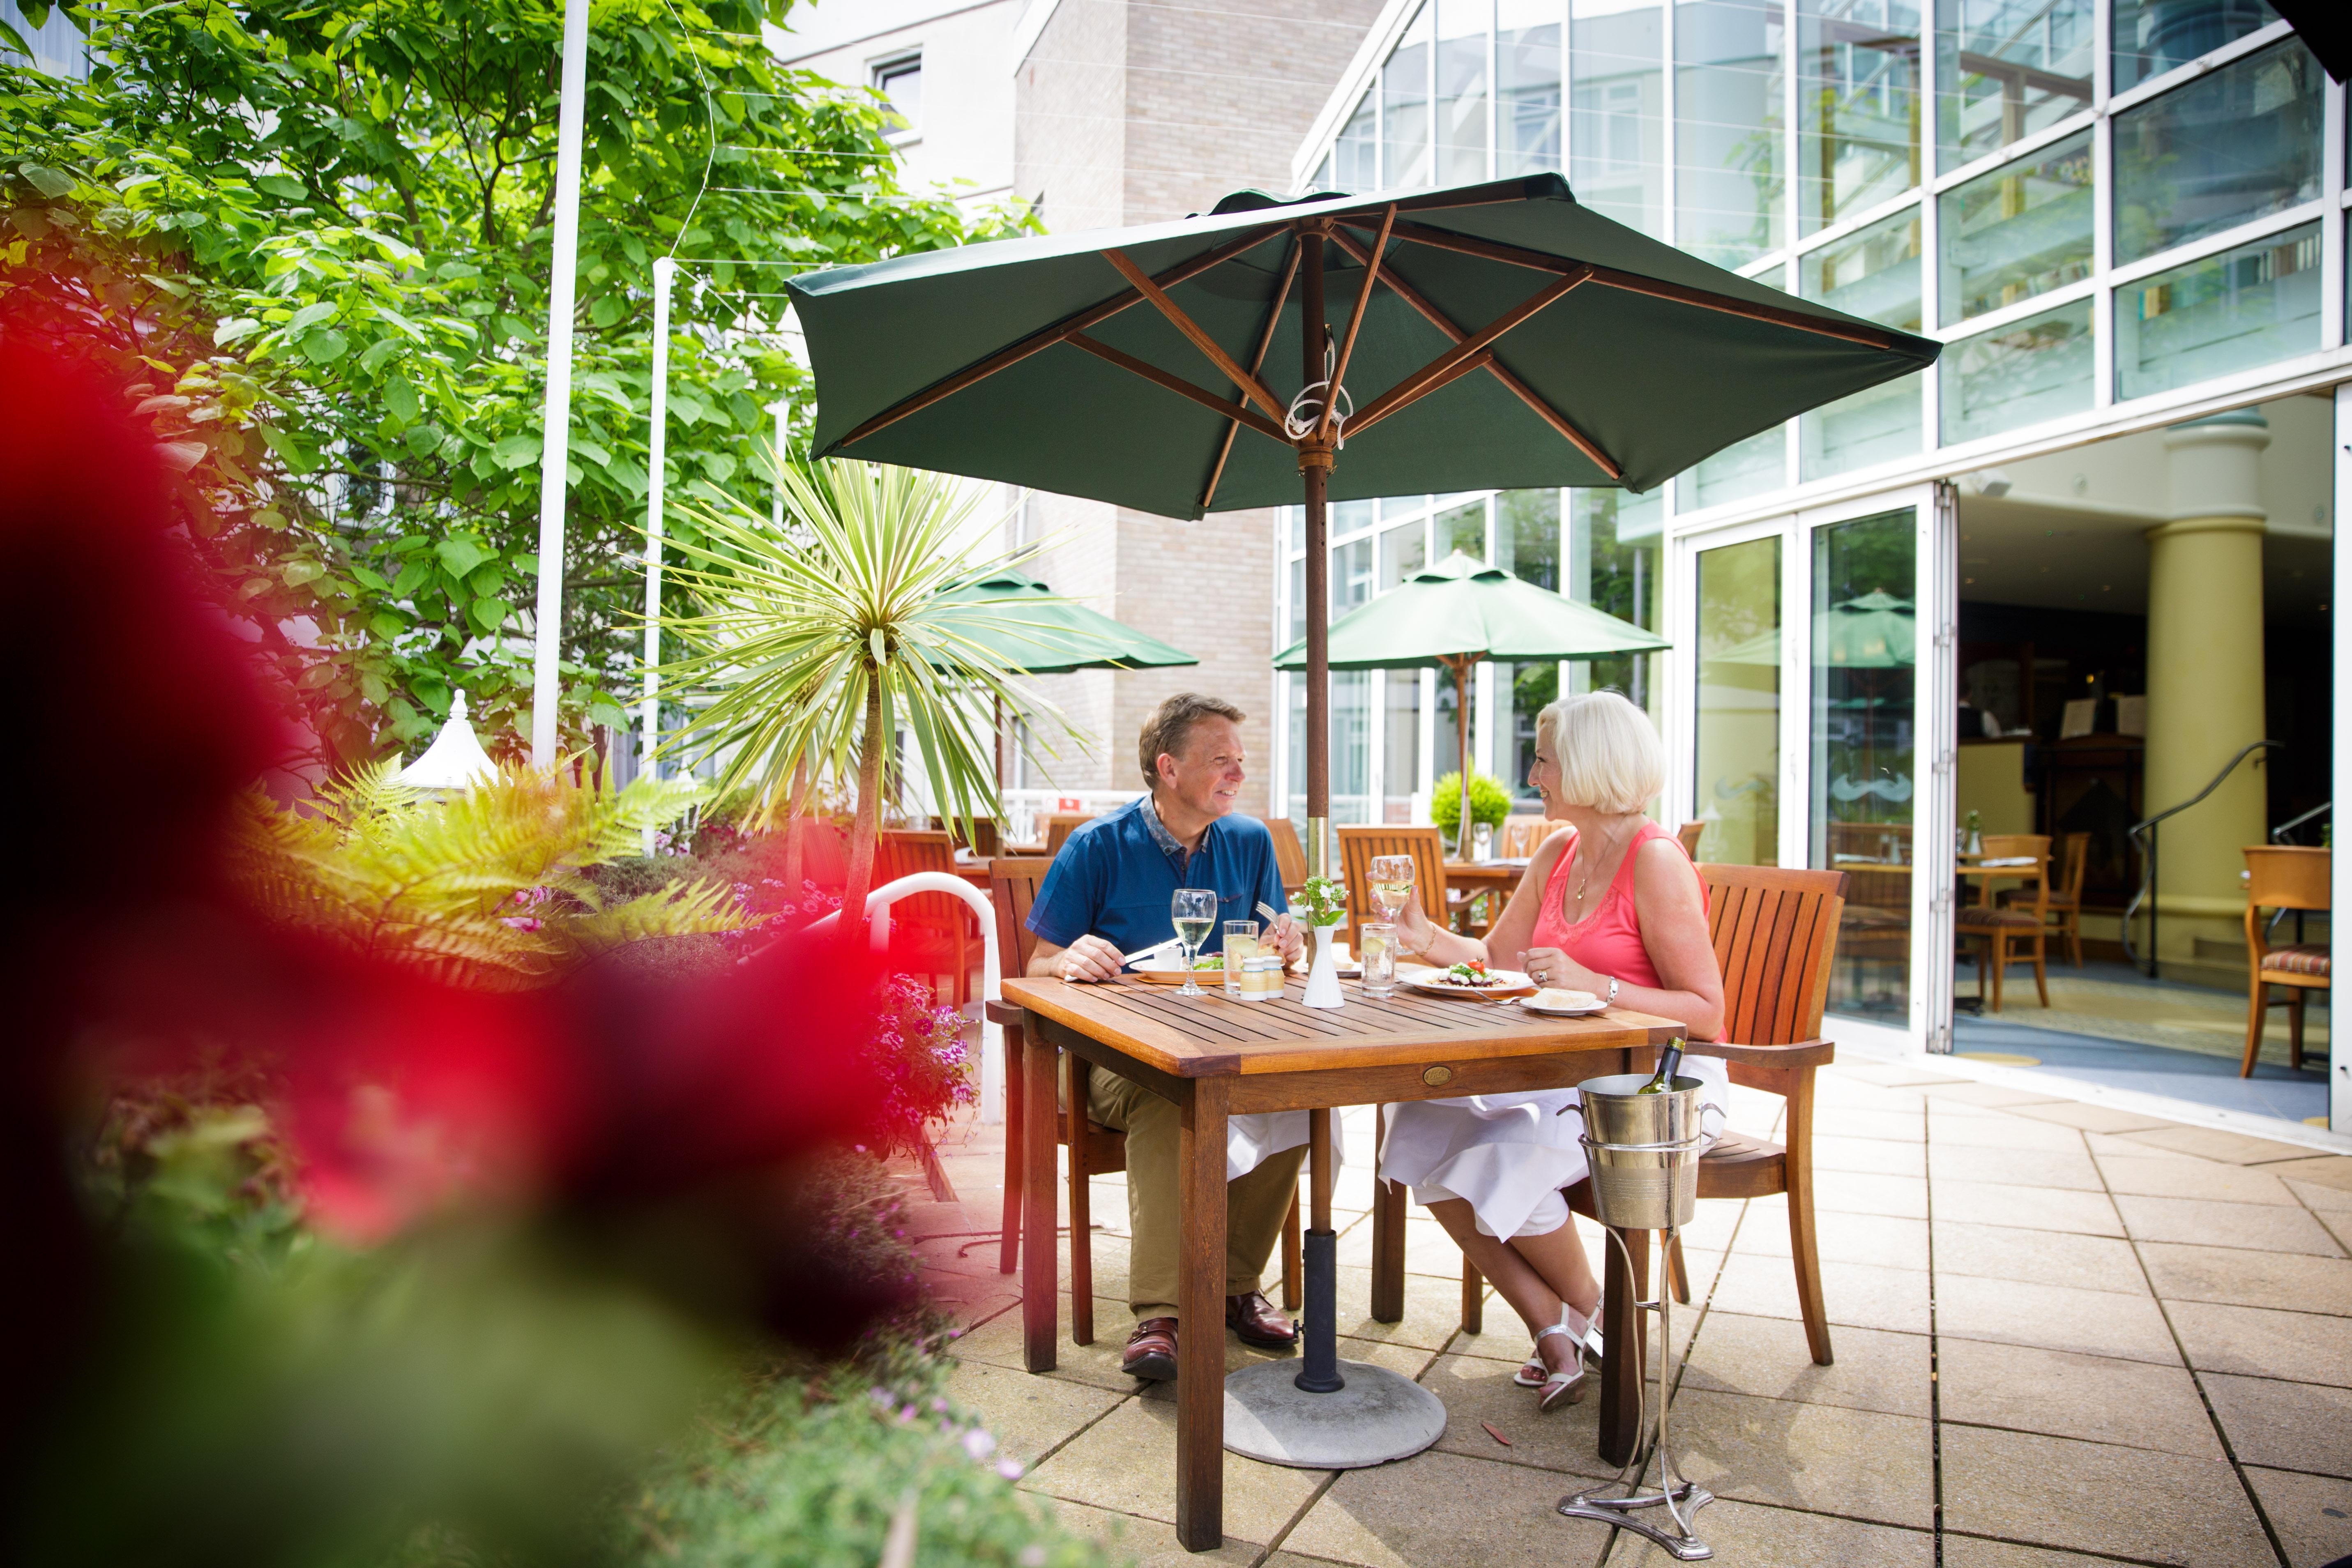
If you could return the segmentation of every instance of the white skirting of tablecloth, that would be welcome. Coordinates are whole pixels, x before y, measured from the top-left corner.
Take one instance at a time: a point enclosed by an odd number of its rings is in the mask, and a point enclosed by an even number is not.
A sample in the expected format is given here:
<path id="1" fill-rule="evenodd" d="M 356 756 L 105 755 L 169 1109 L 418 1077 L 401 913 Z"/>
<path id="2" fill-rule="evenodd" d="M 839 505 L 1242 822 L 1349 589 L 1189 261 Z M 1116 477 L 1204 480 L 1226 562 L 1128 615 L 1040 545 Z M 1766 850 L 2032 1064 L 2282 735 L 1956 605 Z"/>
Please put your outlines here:
<path id="1" fill-rule="evenodd" d="M 1247 1174 L 1273 1154 L 1309 1142 L 1309 1111 L 1293 1111 L 1235 1114 L 1228 1119 L 1228 1181 Z M 1336 1109 L 1329 1119 L 1335 1172 L 1345 1163 L 1344 1141 L 1340 1118 Z"/>
<path id="2" fill-rule="evenodd" d="M 1423 1204 L 1456 1196 L 1471 1203 L 1480 1232 L 1506 1239 L 1529 1231 L 1529 1219 L 1541 1216 L 1545 1233 L 1564 1223 L 1564 1211 L 1556 1195 L 1588 1173 L 1575 1089 L 1548 1090 L 1392 1103 L 1379 1168 L 1380 1178 L 1410 1185 Z M 1702 1079 L 1702 1130 L 1711 1142 L 1721 1135 L 1728 1100 L 1727 1064 L 1719 1058 L 1685 1057 L 1679 1073 Z"/>

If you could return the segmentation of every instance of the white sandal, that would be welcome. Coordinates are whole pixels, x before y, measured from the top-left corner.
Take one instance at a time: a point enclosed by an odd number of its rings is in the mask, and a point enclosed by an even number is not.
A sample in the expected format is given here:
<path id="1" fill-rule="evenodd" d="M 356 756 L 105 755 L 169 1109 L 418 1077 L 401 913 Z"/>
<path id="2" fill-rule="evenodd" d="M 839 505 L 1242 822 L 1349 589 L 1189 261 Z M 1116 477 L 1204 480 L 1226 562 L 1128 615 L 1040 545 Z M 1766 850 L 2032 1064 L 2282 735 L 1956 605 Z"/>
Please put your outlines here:
<path id="1" fill-rule="evenodd" d="M 1511 1379 L 1517 1386 L 1540 1390 L 1538 1411 L 1549 1411 L 1563 1401 L 1572 1404 L 1580 1400 L 1584 1372 L 1584 1352 L 1589 1349 L 1597 1359 L 1600 1353 L 1600 1336 L 1596 1323 L 1563 1302 L 1560 1321 L 1539 1330 L 1535 1337 L 1538 1344 L 1545 1338 L 1556 1334 L 1570 1338 L 1577 1352 L 1571 1370 L 1553 1372 L 1538 1354 L 1531 1355 Z"/>

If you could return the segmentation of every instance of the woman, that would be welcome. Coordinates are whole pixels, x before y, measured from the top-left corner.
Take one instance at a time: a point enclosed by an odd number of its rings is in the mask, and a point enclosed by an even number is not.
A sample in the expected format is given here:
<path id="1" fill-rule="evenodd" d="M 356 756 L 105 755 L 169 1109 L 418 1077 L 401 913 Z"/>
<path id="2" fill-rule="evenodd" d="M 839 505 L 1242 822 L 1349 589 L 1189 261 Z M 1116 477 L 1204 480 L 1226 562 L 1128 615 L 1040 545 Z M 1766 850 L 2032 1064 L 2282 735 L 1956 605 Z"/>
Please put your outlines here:
<path id="1" fill-rule="evenodd" d="M 1474 960 L 1513 963 L 1543 986 L 1591 991 L 1614 1005 L 1680 1021 L 1693 1042 L 1717 1038 L 1723 1020 L 1722 982 L 1708 934 L 1705 888 L 1677 840 L 1646 817 L 1640 807 L 1664 785 L 1663 749 L 1647 716 L 1621 695 L 1604 692 L 1564 698 L 1542 709 L 1528 783 L 1542 797 L 1545 816 L 1567 824 L 1546 839 L 1483 942 L 1439 929 L 1412 900 L 1398 922 L 1400 945 L 1442 965 Z M 1585 1346 L 1600 1349 L 1592 1325 L 1601 1292 L 1561 1192 L 1587 1173 L 1573 1089 L 1402 1103 L 1392 1108 L 1379 1174 L 1411 1187 L 1536 1335 L 1535 1351 L 1513 1381 L 1538 1390 L 1541 1410 L 1581 1398 Z M 1704 1130 L 1719 1136 L 1728 1077 L 1721 1059 L 1691 1056 L 1681 1070 L 1706 1083 Z"/>

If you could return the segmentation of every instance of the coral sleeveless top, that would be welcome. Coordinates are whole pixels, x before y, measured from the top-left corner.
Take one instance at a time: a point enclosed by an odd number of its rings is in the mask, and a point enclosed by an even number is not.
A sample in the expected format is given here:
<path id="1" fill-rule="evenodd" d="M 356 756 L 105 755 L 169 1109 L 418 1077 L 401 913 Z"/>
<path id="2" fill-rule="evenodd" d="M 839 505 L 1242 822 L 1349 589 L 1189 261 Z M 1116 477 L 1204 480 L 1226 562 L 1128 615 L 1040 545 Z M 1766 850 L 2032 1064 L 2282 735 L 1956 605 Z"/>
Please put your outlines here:
<path id="1" fill-rule="evenodd" d="M 1571 926 L 1563 914 L 1568 876 L 1574 863 L 1576 841 L 1573 832 L 1563 847 L 1546 886 L 1529 946 L 1559 948 L 1584 967 L 1626 983 L 1656 989 L 1664 988 L 1641 936 L 1633 887 L 1633 864 L 1643 845 L 1655 838 L 1674 844 L 1677 855 L 1684 855 L 1678 838 L 1645 817 L 1633 837 L 1598 908 Z M 1706 889 L 1701 881 L 1702 908 L 1706 908 Z"/>

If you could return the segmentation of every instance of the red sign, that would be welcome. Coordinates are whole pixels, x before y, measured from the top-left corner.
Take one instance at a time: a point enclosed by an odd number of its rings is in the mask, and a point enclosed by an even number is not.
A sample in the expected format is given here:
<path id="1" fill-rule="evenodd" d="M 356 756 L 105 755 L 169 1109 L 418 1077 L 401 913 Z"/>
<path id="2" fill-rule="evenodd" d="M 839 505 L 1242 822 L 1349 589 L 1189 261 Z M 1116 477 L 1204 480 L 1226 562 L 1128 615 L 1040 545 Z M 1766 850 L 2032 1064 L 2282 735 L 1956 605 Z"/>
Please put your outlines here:
<path id="1" fill-rule="evenodd" d="M 1075 797 L 1058 797 L 1056 810 L 1067 813 L 1074 813 L 1082 809 L 1080 799 Z"/>

